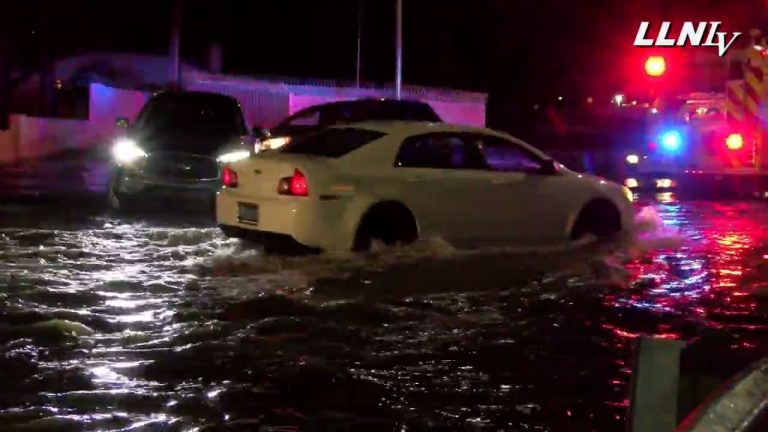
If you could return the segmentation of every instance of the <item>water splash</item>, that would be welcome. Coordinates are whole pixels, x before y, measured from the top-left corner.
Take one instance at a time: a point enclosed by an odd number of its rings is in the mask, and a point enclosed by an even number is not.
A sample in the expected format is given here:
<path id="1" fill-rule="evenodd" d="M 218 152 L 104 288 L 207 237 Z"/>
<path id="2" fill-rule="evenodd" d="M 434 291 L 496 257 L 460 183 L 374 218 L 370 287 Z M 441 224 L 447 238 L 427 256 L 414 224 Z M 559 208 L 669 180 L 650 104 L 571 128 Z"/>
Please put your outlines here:
<path id="1" fill-rule="evenodd" d="M 675 226 L 665 222 L 655 206 L 645 206 L 639 210 L 635 217 L 634 236 L 630 250 L 635 256 L 655 250 L 666 249 L 678 249 L 685 243 L 686 239 L 684 235 Z"/>

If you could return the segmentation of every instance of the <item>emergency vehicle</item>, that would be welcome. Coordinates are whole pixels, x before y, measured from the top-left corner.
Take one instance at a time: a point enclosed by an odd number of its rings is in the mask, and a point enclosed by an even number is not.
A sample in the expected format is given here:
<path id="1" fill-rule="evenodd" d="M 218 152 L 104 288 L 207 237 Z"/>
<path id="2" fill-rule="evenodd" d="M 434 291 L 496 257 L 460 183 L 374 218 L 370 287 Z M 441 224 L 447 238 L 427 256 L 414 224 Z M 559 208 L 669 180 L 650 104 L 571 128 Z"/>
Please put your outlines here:
<path id="1" fill-rule="evenodd" d="M 742 78 L 729 81 L 724 74 L 719 75 L 724 79 L 714 85 L 721 87 L 721 91 L 699 92 L 678 92 L 668 87 L 658 91 L 645 105 L 646 131 L 643 144 L 636 148 L 627 148 L 624 157 L 626 179 L 624 184 L 634 190 L 674 191 L 679 190 L 707 191 L 718 190 L 750 195 L 765 195 L 768 190 L 768 154 L 765 150 L 765 125 L 763 76 L 768 76 L 768 50 L 753 42 L 722 62 L 725 67 L 730 67 L 730 78 Z M 645 74 L 652 79 L 663 80 L 669 62 L 664 56 L 655 55 L 645 58 Z M 628 103 L 623 96 L 617 95 L 615 102 L 620 108 Z M 688 88 L 697 84 L 696 79 L 689 79 Z"/>

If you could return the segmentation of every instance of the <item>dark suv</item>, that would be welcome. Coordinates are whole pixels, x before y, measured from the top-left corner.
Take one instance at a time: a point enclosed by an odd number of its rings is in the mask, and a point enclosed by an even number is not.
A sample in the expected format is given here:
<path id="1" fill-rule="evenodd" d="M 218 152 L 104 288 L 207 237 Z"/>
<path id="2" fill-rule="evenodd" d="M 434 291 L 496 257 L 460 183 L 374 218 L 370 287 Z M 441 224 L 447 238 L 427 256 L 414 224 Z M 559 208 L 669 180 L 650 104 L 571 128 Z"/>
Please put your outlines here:
<path id="1" fill-rule="evenodd" d="M 210 203 L 220 184 L 220 165 L 250 156 L 253 142 L 249 135 L 240 106 L 237 100 L 228 96 L 201 92 L 163 92 L 155 95 L 143 107 L 134 124 L 129 126 L 125 119 L 118 119 L 118 124 L 126 128 L 125 134 L 115 142 L 112 149 L 113 167 L 109 191 L 109 204 L 116 209 L 125 209 L 152 198 L 174 199 L 179 198 L 187 202 Z"/>
<path id="2" fill-rule="evenodd" d="M 364 121 L 410 121 L 443 122 L 429 104 L 420 101 L 380 99 L 362 99 L 356 100 L 336 102 L 318 105 L 303 109 L 290 116 L 270 130 L 262 129 L 259 137 L 260 143 L 259 150 L 268 150 L 280 147 L 288 142 L 293 138 L 311 133 L 333 125 L 348 124 Z"/>

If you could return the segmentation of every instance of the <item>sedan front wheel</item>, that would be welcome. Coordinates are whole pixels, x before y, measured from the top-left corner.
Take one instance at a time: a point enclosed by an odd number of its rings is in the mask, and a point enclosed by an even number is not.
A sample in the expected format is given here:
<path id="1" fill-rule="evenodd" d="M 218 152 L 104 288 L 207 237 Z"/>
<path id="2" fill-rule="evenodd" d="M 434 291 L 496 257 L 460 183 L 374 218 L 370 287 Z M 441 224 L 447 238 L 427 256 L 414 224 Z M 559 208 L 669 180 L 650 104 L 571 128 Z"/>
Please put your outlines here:
<path id="1" fill-rule="evenodd" d="M 575 222 L 571 231 L 571 238 L 577 240 L 582 238 L 587 235 L 593 235 L 599 238 L 607 238 L 621 231 L 621 216 L 615 205 L 609 201 L 604 199 L 597 199 L 588 203 L 581 211 Z"/>

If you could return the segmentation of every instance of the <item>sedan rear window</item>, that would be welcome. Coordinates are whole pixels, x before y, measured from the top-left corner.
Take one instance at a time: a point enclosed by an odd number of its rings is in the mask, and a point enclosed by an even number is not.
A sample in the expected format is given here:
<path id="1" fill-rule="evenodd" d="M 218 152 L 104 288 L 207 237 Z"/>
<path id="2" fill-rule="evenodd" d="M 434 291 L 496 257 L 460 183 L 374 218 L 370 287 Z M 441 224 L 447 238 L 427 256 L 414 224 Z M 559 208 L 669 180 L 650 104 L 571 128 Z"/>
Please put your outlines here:
<path id="1" fill-rule="evenodd" d="M 284 153 L 301 154 L 326 157 L 331 158 L 339 158 L 363 146 L 384 136 L 385 134 L 381 132 L 363 129 L 349 128 L 341 128 L 339 129 L 330 129 L 314 134 L 298 138 L 282 147 L 280 151 Z"/>
<path id="2" fill-rule="evenodd" d="M 440 118 L 433 110 L 430 105 L 424 103 L 404 101 L 381 101 L 377 102 L 360 103 L 356 104 L 352 103 L 347 105 L 342 104 L 337 107 L 337 112 L 329 113 L 331 117 L 337 117 L 336 121 L 341 121 L 345 123 L 351 123 L 365 121 L 416 121 L 441 122 Z"/>

